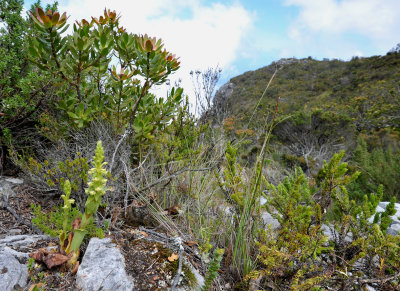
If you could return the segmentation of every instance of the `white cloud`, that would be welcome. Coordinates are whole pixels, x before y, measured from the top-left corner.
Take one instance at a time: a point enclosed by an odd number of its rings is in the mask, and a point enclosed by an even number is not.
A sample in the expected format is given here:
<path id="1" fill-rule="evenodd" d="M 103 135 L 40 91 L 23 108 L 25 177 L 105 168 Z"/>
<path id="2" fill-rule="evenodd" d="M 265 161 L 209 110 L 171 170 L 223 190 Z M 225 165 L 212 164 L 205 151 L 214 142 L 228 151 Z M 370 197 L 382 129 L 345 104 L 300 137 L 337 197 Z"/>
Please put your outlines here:
<path id="1" fill-rule="evenodd" d="M 163 39 L 166 49 L 181 58 L 181 68 L 175 75 L 183 80 L 183 86 L 191 89 L 191 83 L 189 72 L 194 69 L 204 69 L 210 66 L 214 67 L 218 65 L 222 68 L 227 68 L 231 66 L 238 56 L 238 52 L 241 41 L 252 24 L 251 14 L 238 3 L 230 4 L 214 3 L 206 6 L 201 0 L 132 0 L 128 1 L 120 0 L 71 0 L 67 1 L 60 1 L 59 9 L 61 12 L 66 11 L 70 16 L 69 23 L 84 18 L 89 20 L 91 16 L 100 17 L 105 7 L 118 12 L 121 16 L 121 24 L 130 32 L 141 34 L 147 33 L 151 36 L 159 37 Z"/>
<path id="2" fill-rule="evenodd" d="M 286 0 L 285 5 L 299 7 L 300 11 L 298 16 L 289 27 L 289 36 L 300 43 L 314 45 L 319 42 L 321 46 L 325 40 L 329 42 L 324 44 L 341 53 L 349 54 L 352 50 L 353 55 L 360 54 L 360 47 L 356 47 L 352 44 L 351 35 L 357 35 L 369 41 L 374 46 L 383 53 L 388 50 L 400 40 L 400 1 L 396 0 L 344 0 L 340 1 L 336 0 Z M 340 48 L 340 44 L 344 44 L 345 48 Z M 319 38 L 324 41 L 315 40 Z"/>

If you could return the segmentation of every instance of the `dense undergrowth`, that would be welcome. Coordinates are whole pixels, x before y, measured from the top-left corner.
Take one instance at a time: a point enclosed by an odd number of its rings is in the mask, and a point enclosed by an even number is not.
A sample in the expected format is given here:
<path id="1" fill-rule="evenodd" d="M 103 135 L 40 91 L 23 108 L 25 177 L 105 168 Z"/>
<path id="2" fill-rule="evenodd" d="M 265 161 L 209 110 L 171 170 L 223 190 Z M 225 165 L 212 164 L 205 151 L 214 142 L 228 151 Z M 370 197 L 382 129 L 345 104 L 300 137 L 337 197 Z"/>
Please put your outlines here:
<path id="1" fill-rule="evenodd" d="M 355 290 L 371 286 L 383 290 L 398 289 L 400 270 L 400 238 L 386 233 L 395 198 L 399 196 L 400 158 L 398 148 L 398 124 L 393 120 L 370 117 L 371 108 L 363 112 L 363 121 L 352 112 L 328 110 L 324 106 L 303 111 L 283 98 L 274 98 L 276 87 L 272 86 L 263 91 L 254 89 L 251 93 L 262 97 L 257 108 L 247 108 L 248 117 L 267 106 L 262 124 L 230 115 L 221 122 L 205 118 L 198 119 L 190 113 L 182 88 L 172 88 L 163 96 L 153 95 L 151 88 L 165 84 L 170 74 L 179 68 L 179 60 L 165 49 L 161 40 L 144 35 L 129 34 L 119 23 L 119 15 L 106 9 L 100 18 L 74 23 L 72 29 L 67 31 L 66 15 L 56 12 L 57 4 L 42 10 L 39 3 L 35 4 L 27 20 L 21 14 L 22 0 L 2 1 L 0 17 L 5 25 L 0 34 L 0 64 L 1 171 L 6 174 L 13 163 L 37 187 L 54 195 L 64 206 L 48 217 L 40 215 L 40 209 L 33 207 L 37 224 L 49 233 L 60 235 L 60 243 L 67 248 L 66 234 L 80 230 L 70 225 L 76 217 L 83 224 L 88 224 L 85 234 L 91 236 L 102 235 L 89 219 L 99 228 L 121 229 L 126 224 L 162 225 L 163 231 L 196 241 L 203 260 L 209 267 L 205 290 L 229 281 L 236 290 L 326 290 Z M 299 91 L 304 107 L 315 100 L 326 105 L 320 73 L 317 69 L 310 80 L 299 78 L 314 90 L 319 90 L 321 99 Z M 336 73 L 365 66 L 365 60 L 353 59 L 347 68 L 339 61 L 320 63 L 313 60 L 298 62 L 296 66 L 327 65 Z M 328 84 L 334 92 L 348 96 L 347 80 L 337 83 L 334 78 Z M 267 211 L 278 220 L 281 226 L 274 230 L 265 224 L 262 217 Z M 146 207 L 152 216 L 141 222 L 131 215 L 139 207 Z M 284 76 L 296 73 L 281 68 L 272 84 L 286 84 Z M 393 199 L 383 214 L 375 214 L 376 207 L 383 198 Z M 376 105 L 374 91 L 353 101 Z M 381 85 L 380 90 L 398 101 L 398 92 Z M 386 57 L 391 69 L 398 61 L 398 53 Z M 94 151 L 100 139 L 104 150 L 101 154 L 107 164 L 100 159 L 99 147 L 93 160 Z M 215 109 L 208 106 L 204 116 L 212 116 Z M 384 108 L 388 114 L 397 114 L 398 108 Z M 362 77 L 368 87 L 368 79 L 379 78 L 370 75 Z M 368 122 L 378 123 L 372 132 Z M 256 80 L 266 85 L 268 79 Z M 174 217 L 168 214 L 171 209 L 175 210 Z"/>

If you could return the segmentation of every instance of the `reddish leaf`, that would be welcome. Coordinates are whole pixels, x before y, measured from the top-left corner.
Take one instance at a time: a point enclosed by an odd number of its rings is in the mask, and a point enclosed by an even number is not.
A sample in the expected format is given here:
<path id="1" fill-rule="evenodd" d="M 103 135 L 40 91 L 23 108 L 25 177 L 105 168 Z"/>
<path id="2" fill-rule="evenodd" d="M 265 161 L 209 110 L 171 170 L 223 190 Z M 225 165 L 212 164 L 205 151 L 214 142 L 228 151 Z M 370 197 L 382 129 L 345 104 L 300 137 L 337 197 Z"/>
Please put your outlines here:
<path id="1" fill-rule="evenodd" d="M 59 20 L 60 24 L 60 25 L 64 23 L 67 19 L 66 12 L 64 12 L 60 18 Z"/>
<path id="2" fill-rule="evenodd" d="M 63 264 L 69 260 L 69 257 L 65 255 L 58 253 L 49 253 L 46 248 L 43 248 L 38 250 L 34 253 L 30 253 L 29 256 L 35 260 L 35 261 L 44 263 L 50 269 L 56 266 L 62 265 Z"/>
<path id="3" fill-rule="evenodd" d="M 57 12 L 56 12 L 52 15 L 51 20 L 53 25 L 56 25 L 58 23 L 60 16 L 61 15 Z"/>
<path id="4" fill-rule="evenodd" d="M 46 256 L 43 261 L 49 269 L 54 268 L 52 267 L 58 266 L 63 264 L 69 260 L 69 257 L 58 253 L 51 253 Z"/>
<path id="5" fill-rule="evenodd" d="M 43 10 L 39 7 L 37 8 L 36 9 L 36 13 L 39 17 L 37 18 L 42 20 L 42 23 L 44 18 L 45 18 L 45 14 Z"/>
<path id="6" fill-rule="evenodd" d="M 42 249 L 37 250 L 35 253 L 30 253 L 29 256 L 34 259 L 34 260 L 39 262 L 43 262 L 44 258 L 48 253 L 47 250 L 42 248 Z"/>
<path id="7" fill-rule="evenodd" d="M 182 211 L 179 205 L 177 204 L 174 205 L 167 209 L 164 210 L 167 211 L 169 215 L 175 216 L 180 214 Z"/>
<path id="8" fill-rule="evenodd" d="M 72 274 L 76 274 L 78 270 L 79 266 L 79 262 L 78 260 L 75 264 L 75 265 L 72 271 L 71 272 Z"/>
<path id="9" fill-rule="evenodd" d="M 99 25 L 100 23 L 98 19 L 94 17 L 92 17 L 92 19 L 95 23 Z"/>
<path id="10" fill-rule="evenodd" d="M 72 228 L 73 230 L 78 229 L 80 228 L 81 220 L 78 216 L 77 218 L 75 218 L 72 224 Z"/>

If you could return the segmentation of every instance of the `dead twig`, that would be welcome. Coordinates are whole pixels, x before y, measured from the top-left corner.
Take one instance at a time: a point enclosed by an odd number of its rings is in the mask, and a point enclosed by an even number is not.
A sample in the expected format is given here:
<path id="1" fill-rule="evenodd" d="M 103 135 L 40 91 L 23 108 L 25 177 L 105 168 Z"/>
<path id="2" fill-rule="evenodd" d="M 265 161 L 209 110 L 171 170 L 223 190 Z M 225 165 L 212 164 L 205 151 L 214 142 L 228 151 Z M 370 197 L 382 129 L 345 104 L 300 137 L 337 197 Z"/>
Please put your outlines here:
<path id="1" fill-rule="evenodd" d="M 23 220 L 9 204 L 8 201 L 8 197 L 5 196 L 7 195 L 0 195 L 2 196 L 2 200 L 0 204 L 0 208 L 6 209 L 7 210 L 12 214 L 19 224 L 23 224 L 29 226 L 31 225 L 26 224 Z"/>
<path id="2" fill-rule="evenodd" d="M 182 257 L 184 249 L 182 245 L 182 240 L 180 237 L 176 237 L 175 240 L 176 245 L 179 246 L 179 263 L 177 273 L 174 279 L 170 290 L 172 291 L 177 290 L 177 285 L 178 285 L 182 270 L 182 262 L 183 258 Z"/>
<path id="3" fill-rule="evenodd" d="M 110 166 L 110 173 L 112 173 L 114 163 L 115 159 L 115 157 L 120 146 L 125 139 L 129 134 L 130 133 L 129 129 L 127 129 L 121 138 L 116 146 L 116 147 L 112 156 L 112 158 Z"/>

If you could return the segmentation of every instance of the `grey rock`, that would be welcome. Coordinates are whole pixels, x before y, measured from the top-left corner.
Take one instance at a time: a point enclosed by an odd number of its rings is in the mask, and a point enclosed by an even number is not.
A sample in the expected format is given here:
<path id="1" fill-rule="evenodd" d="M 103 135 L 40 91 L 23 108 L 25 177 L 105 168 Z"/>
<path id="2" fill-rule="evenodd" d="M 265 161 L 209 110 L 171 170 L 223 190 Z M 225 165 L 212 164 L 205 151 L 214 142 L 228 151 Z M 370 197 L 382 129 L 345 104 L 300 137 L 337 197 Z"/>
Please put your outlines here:
<path id="1" fill-rule="evenodd" d="M 376 289 L 371 286 L 367 284 L 365 287 L 366 290 L 369 291 L 376 291 Z"/>
<path id="2" fill-rule="evenodd" d="M 19 185 L 24 183 L 25 182 L 21 179 L 17 178 L 8 177 L 4 179 L 6 181 L 12 184 L 16 184 Z"/>
<path id="3" fill-rule="evenodd" d="M 17 290 L 22 289 L 26 286 L 28 277 L 28 271 L 27 262 L 29 258 L 30 246 L 33 243 L 43 240 L 48 240 L 52 238 L 45 235 L 17 235 L 13 236 L 10 236 L 0 239 L 0 291 Z"/>
<path id="4" fill-rule="evenodd" d="M 49 236 L 45 235 L 16 235 L 14 236 L 8 236 L 2 239 L 0 239 L 0 250 L 1 250 L 8 246 L 9 247 L 15 250 L 22 251 L 29 251 L 28 247 L 33 243 L 34 243 L 41 240 L 47 240 L 51 239 Z"/>
<path id="5" fill-rule="evenodd" d="M 15 194 L 11 187 L 9 183 L 5 183 L 4 181 L 0 180 L 0 201 L 2 204 L 3 200 L 5 200 L 7 201 L 9 197 L 13 197 Z M 5 198 L 2 197 L 5 196 Z M 0 206 L 2 206 L 1 204 Z"/>
<path id="6" fill-rule="evenodd" d="M 216 93 L 214 99 L 214 103 L 217 102 L 223 102 L 230 97 L 234 90 L 236 84 L 229 82 L 219 88 Z"/>
<path id="7" fill-rule="evenodd" d="M 125 260 L 119 249 L 113 244 L 109 238 L 104 239 L 92 238 L 90 241 L 78 270 L 76 277 L 77 286 L 83 291 L 93 291 L 100 290 L 105 291 L 107 290 L 130 291 L 134 288 L 133 279 L 126 274 L 125 267 Z"/>
<path id="8" fill-rule="evenodd" d="M 386 206 L 383 208 L 378 205 L 376 209 L 377 210 L 375 211 L 380 213 L 385 211 Z"/>
<path id="9" fill-rule="evenodd" d="M 279 228 L 280 225 L 277 219 L 273 218 L 269 212 L 266 211 L 262 213 L 262 217 L 264 225 L 266 228 L 269 224 L 273 230 Z"/>
<path id="10" fill-rule="evenodd" d="M 9 291 L 18 289 L 26 287 L 28 276 L 28 272 L 26 264 L 22 264 L 14 257 L 13 253 L 8 252 L 11 249 L 3 249 L 0 253 L 0 282 L 1 290 L 5 291 Z"/>
<path id="11" fill-rule="evenodd" d="M 193 287 L 185 286 L 180 286 L 175 288 L 174 290 L 177 291 L 200 291 L 201 289 L 204 284 L 205 280 L 203 276 L 189 263 L 185 260 L 185 264 L 191 268 L 191 272 L 192 272 L 196 279 L 197 284 Z M 179 283 L 180 285 L 182 280 L 185 275 L 184 275 L 183 273 L 180 279 Z"/>
<path id="12" fill-rule="evenodd" d="M 274 62 L 273 64 L 281 66 L 288 65 L 295 63 L 307 62 L 307 60 L 303 60 L 294 58 L 282 58 L 279 60 Z"/>
<path id="13" fill-rule="evenodd" d="M 22 230 L 20 229 L 10 229 L 8 232 L 9 235 L 18 235 L 22 233 Z"/>
<path id="14" fill-rule="evenodd" d="M 8 197 L 10 197 L 14 195 L 14 193 L 12 189 L 13 188 L 18 185 L 23 184 L 24 180 L 20 179 L 9 177 L 0 176 L 0 195 L 5 195 Z"/>
<path id="15" fill-rule="evenodd" d="M 392 223 L 387 230 L 387 234 L 396 235 L 398 235 L 400 231 L 400 225 L 399 223 L 393 224 L 395 223 Z"/>
<path id="16" fill-rule="evenodd" d="M 24 252 L 20 252 L 15 250 L 8 247 L 6 247 L 2 249 L 1 252 L 3 252 L 13 256 L 15 258 L 21 263 L 24 264 L 29 260 L 29 253 Z"/>
<path id="17" fill-rule="evenodd" d="M 201 290 L 201 287 L 204 285 L 205 281 L 204 277 L 197 271 L 199 270 L 196 270 L 188 261 L 187 263 L 191 269 L 192 273 L 195 275 L 197 283 L 197 286 L 195 290 Z"/>

